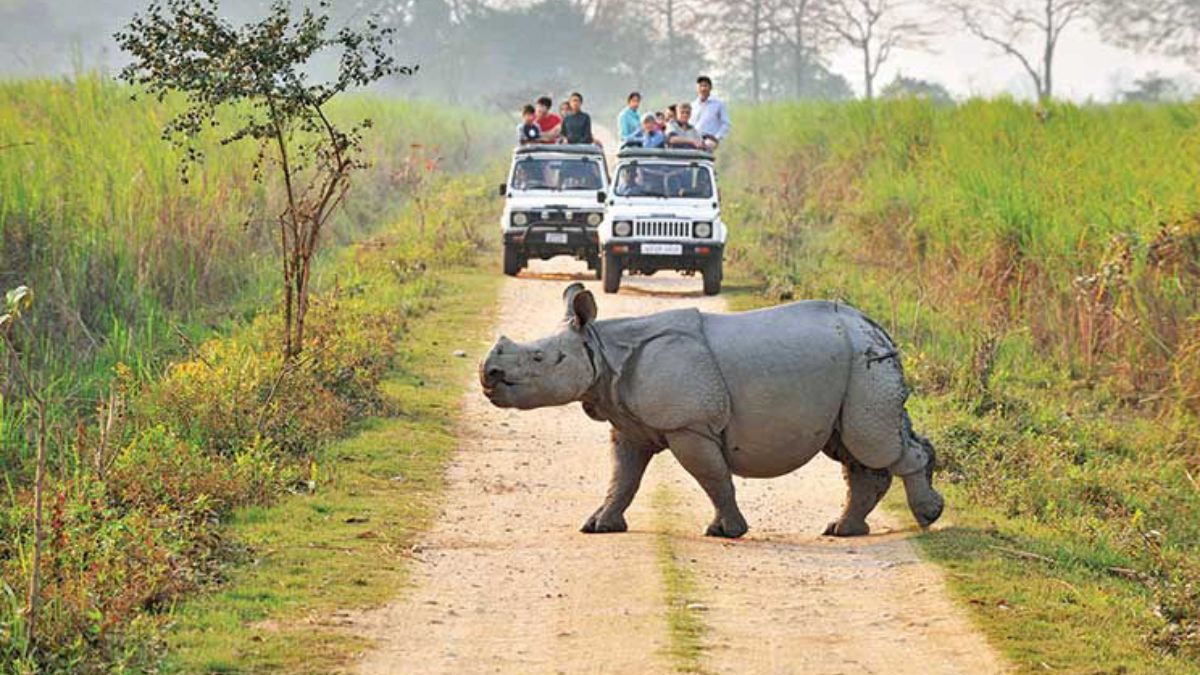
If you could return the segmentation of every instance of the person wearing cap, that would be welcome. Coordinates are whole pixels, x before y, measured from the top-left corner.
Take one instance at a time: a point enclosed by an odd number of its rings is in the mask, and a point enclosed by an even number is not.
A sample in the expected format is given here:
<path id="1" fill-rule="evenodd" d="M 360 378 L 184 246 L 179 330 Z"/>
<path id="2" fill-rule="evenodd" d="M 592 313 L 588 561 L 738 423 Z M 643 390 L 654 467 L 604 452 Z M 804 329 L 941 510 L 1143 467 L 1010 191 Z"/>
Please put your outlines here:
<path id="1" fill-rule="evenodd" d="M 641 119 L 638 112 L 641 99 L 640 93 L 636 92 L 631 92 L 627 98 L 627 105 L 620 113 L 617 120 L 619 137 L 622 144 L 632 139 L 639 131 L 641 127 Z"/>
<path id="2" fill-rule="evenodd" d="M 642 117 L 641 124 L 641 128 L 636 132 L 625 142 L 624 147 L 662 148 L 665 144 L 665 135 L 658 127 L 656 116 L 651 112 Z"/>

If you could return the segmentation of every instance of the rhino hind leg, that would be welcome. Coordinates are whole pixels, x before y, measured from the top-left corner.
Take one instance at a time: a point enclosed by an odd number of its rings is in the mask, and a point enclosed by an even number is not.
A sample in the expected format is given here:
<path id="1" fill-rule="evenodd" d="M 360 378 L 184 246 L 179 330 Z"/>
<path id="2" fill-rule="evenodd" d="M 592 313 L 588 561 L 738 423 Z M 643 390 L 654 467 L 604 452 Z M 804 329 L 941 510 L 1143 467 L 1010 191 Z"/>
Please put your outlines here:
<path id="1" fill-rule="evenodd" d="M 867 468 L 887 471 L 903 480 L 910 510 L 920 527 L 928 527 L 940 517 L 944 506 L 943 497 L 932 487 L 932 474 L 935 458 L 932 444 L 914 431 L 905 407 L 908 392 L 898 360 L 894 356 L 872 357 L 870 351 L 853 367 L 842 410 L 839 428 L 841 439 L 852 458 Z"/>
<path id="2" fill-rule="evenodd" d="M 836 433 L 830 443 L 832 451 L 826 450 L 836 460 L 842 462 L 844 478 L 847 484 L 847 494 L 842 513 L 838 520 L 830 522 L 822 534 L 828 536 L 849 537 L 869 534 L 870 528 L 865 519 L 870 514 L 889 489 L 892 481 L 892 473 L 886 469 L 871 469 L 858 462 L 848 453 Z"/>
<path id="3" fill-rule="evenodd" d="M 928 527 L 939 519 L 944 509 L 944 501 L 941 495 L 931 486 L 936 460 L 935 448 L 929 440 L 913 431 L 910 419 L 906 411 L 904 417 L 904 435 L 907 451 L 906 458 L 916 458 L 909 463 L 924 462 L 920 470 L 903 475 L 908 505 L 919 525 L 923 528 Z"/>

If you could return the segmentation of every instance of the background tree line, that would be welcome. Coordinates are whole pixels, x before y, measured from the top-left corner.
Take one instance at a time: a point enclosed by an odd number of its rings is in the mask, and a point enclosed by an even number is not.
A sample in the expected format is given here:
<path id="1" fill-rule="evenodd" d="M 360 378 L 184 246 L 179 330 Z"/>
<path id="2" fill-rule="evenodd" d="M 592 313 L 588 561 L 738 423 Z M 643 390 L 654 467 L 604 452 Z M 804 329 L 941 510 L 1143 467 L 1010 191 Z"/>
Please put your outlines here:
<path id="1" fill-rule="evenodd" d="M 631 88 L 670 99 L 691 96 L 691 82 L 701 70 L 718 77 L 718 90 L 726 97 L 751 102 L 798 98 L 846 99 L 855 96 L 851 81 L 867 97 L 913 94 L 949 101 L 949 91 L 908 71 L 886 83 L 878 80 L 884 65 L 900 66 L 901 49 L 938 51 L 940 38 L 953 34 L 971 35 L 1024 74 L 1037 98 L 1052 98 L 1056 94 L 1054 69 L 1063 36 L 1089 24 L 1113 44 L 1180 57 L 1195 64 L 1200 23 L 1199 0 L 534 0 L 361 0 L 332 6 L 333 20 L 347 25 L 377 13 L 395 29 L 398 61 L 423 65 L 422 76 L 389 84 L 400 93 L 506 111 L 547 91 L 561 97 L 573 89 L 583 89 L 590 107 L 606 113 L 617 108 Z M 102 65 L 112 70 L 125 64 L 109 38 L 121 21 L 145 4 L 142 0 L 6 0 L 0 3 L 0 72 L 28 74 Z M 1154 73 L 1146 73 L 1121 96 L 1132 101 L 1180 97 L 1180 87 Z M 243 21 L 266 12 L 267 0 L 222 0 L 221 9 L 232 21 Z M 841 74 L 830 70 L 833 53 L 855 53 L 858 66 Z"/>

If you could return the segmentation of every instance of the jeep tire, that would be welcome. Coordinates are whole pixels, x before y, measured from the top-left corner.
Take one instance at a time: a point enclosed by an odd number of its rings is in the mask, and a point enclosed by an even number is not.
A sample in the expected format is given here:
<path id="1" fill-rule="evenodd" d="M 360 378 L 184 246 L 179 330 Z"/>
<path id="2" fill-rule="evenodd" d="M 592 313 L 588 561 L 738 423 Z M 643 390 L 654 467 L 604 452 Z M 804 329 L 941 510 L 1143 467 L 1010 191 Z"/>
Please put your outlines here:
<path id="1" fill-rule="evenodd" d="M 513 246 L 509 244 L 505 244 L 503 250 L 503 273 L 508 276 L 517 276 L 524 266 L 525 262 L 519 251 Z"/>
<path id="2" fill-rule="evenodd" d="M 617 293 L 621 284 L 622 268 L 621 259 L 614 254 L 606 252 L 603 257 L 601 276 L 603 283 L 603 289 L 605 293 Z"/>
<path id="3" fill-rule="evenodd" d="M 718 257 L 707 262 L 702 270 L 703 280 L 703 291 L 705 295 L 710 296 L 720 294 L 723 272 L 722 258 Z"/>

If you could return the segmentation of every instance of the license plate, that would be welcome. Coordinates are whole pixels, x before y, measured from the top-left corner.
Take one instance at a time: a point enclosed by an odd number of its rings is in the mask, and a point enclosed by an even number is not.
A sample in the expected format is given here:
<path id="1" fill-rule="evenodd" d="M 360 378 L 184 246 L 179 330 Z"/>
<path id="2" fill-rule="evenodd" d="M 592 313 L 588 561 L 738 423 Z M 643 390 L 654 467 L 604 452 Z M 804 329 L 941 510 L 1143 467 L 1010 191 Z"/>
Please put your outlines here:
<path id="1" fill-rule="evenodd" d="M 678 256 L 683 254 L 683 244 L 659 244 L 647 243 L 641 245 L 641 253 L 644 255 L 671 255 Z"/>
<path id="2" fill-rule="evenodd" d="M 554 244 L 566 244 L 568 241 L 568 235 L 565 233 L 556 233 L 552 232 L 546 234 L 546 242 Z"/>

